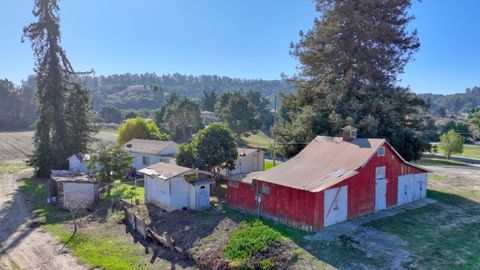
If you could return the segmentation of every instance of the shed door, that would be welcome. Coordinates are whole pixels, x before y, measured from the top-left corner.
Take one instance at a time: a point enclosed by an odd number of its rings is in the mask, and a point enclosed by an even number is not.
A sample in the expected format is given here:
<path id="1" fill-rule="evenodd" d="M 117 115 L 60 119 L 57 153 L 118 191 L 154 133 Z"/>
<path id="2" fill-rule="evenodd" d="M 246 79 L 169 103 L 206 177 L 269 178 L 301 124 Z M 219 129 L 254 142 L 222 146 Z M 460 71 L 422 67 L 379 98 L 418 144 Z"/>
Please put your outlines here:
<path id="1" fill-rule="evenodd" d="M 324 227 L 331 225 L 347 220 L 348 206 L 348 186 L 343 186 L 341 187 L 328 189 L 324 191 Z"/>
<path id="2" fill-rule="evenodd" d="M 199 209 L 204 209 L 209 207 L 209 190 L 207 184 L 203 185 L 196 187 L 196 191 L 197 207 Z"/>
<path id="3" fill-rule="evenodd" d="M 375 209 L 377 210 L 386 208 L 386 195 L 387 181 L 385 178 L 386 173 L 385 172 L 385 166 L 381 166 L 383 167 L 378 167 L 376 168 L 375 181 Z"/>
<path id="4" fill-rule="evenodd" d="M 410 202 L 414 199 L 413 193 L 414 175 L 412 174 L 408 174 L 410 175 L 404 175 L 399 177 L 398 180 L 398 205 Z"/>
<path id="5" fill-rule="evenodd" d="M 426 186 L 427 184 L 426 177 L 427 179 L 426 174 L 417 174 L 413 175 L 414 182 L 413 186 L 414 190 L 413 195 L 413 200 L 416 200 L 427 197 L 426 196 Z"/>

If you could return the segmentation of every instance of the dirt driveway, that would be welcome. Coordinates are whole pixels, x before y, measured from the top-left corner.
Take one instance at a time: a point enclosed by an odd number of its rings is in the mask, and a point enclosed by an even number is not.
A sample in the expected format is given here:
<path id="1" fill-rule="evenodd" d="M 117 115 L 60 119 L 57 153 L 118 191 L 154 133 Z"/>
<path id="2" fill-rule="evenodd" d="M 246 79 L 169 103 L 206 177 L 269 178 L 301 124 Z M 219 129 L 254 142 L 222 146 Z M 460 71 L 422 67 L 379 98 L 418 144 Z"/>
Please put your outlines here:
<path id="1" fill-rule="evenodd" d="M 53 270 L 68 269 L 79 270 L 86 269 L 84 266 L 80 265 L 74 257 L 68 253 L 58 254 L 61 245 L 40 226 L 33 226 L 36 224 L 31 222 L 31 214 L 19 190 L 19 182 L 16 180 L 23 177 L 27 177 L 33 172 L 30 170 L 25 170 L 17 175 L 4 175 L 0 182 L 1 186 L 0 195 L 0 269 L 30 269 Z"/>

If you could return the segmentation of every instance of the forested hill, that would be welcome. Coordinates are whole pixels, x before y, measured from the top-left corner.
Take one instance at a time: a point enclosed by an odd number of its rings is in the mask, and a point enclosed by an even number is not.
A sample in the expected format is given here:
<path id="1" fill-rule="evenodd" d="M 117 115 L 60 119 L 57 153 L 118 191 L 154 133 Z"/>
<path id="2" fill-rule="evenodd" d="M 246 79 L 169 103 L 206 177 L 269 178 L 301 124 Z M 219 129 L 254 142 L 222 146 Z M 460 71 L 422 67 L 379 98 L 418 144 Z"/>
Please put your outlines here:
<path id="1" fill-rule="evenodd" d="M 476 86 L 472 88 L 467 88 L 464 93 L 458 93 L 446 95 L 427 93 L 429 94 L 419 94 L 418 96 L 423 99 L 429 100 L 431 105 L 430 109 L 434 114 L 441 115 L 445 113 L 449 114 L 453 114 L 465 112 L 468 112 L 472 109 L 480 107 L 480 87 Z"/>
<path id="2" fill-rule="evenodd" d="M 171 93 L 176 93 L 180 95 L 198 99 L 202 96 L 203 91 L 210 91 L 214 90 L 218 93 L 239 90 L 255 90 L 259 91 L 266 97 L 272 99 L 275 94 L 282 92 L 284 93 L 292 91 L 293 88 L 286 82 L 279 80 L 240 79 L 214 75 L 205 75 L 195 76 L 178 74 L 158 75 L 154 73 L 136 74 L 126 74 L 118 74 L 107 76 L 98 76 L 82 79 L 91 91 L 91 95 L 96 109 L 106 105 L 110 105 L 120 109 L 152 109 L 157 108 L 162 103 L 165 96 Z M 154 90 L 154 84 L 159 87 L 157 91 Z"/>

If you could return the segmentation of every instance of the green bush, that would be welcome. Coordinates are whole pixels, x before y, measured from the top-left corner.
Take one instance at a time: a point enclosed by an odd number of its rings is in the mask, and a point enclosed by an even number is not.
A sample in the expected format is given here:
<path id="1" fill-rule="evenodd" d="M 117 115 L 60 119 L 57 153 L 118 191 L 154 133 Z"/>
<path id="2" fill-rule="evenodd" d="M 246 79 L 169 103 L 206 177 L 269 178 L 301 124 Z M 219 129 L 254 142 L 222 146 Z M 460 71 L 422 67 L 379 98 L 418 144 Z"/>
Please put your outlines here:
<path id="1" fill-rule="evenodd" d="M 274 243 L 280 241 L 281 237 L 280 233 L 272 229 L 259 220 L 253 222 L 243 223 L 243 227 L 235 231 L 226 246 L 224 252 L 225 257 L 234 261 L 243 262 L 253 257 L 254 254 L 264 252 Z M 266 261 L 265 264 L 269 264 Z"/>

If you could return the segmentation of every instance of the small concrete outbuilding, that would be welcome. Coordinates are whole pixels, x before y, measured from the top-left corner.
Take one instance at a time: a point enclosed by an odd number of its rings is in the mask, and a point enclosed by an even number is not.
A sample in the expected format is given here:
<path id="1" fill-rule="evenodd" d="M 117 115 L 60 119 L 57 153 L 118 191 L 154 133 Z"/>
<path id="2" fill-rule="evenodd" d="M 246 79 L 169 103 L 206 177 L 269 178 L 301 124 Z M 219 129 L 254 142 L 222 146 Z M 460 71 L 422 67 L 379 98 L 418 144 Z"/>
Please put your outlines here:
<path id="1" fill-rule="evenodd" d="M 262 150 L 251 148 L 237 148 L 238 154 L 239 156 L 235 163 L 235 169 L 227 171 L 225 174 L 230 175 L 247 174 L 252 172 L 263 171 L 265 162 L 264 153 Z"/>
<path id="2" fill-rule="evenodd" d="M 139 170 L 159 162 L 175 164 L 175 160 L 174 156 L 178 151 L 178 144 L 172 141 L 144 140 L 146 139 L 132 139 L 124 145 L 126 151 L 132 154 L 133 158 L 133 167 L 137 170 Z"/>
<path id="3" fill-rule="evenodd" d="M 83 205 L 93 204 L 93 203 L 97 202 L 99 195 L 99 185 L 95 178 L 91 175 L 79 172 L 75 172 L 64 170 L 52 170 L 51 173 L 50 187 L 49 185 L 50 194 L 49 201 L 59 203 L 64 207 L 73 204 L 76 199 Z"/>
<path id="4" fill-rule="evenodd" d="M 199 210 L 211 207 L 209 202 L 210 194 L 210 184 L 212 180 L 211 174 L 207 172 L 166 163 L 160 162 L 138 171 L 145 176 L 144 192 L 145 196 L 145 202 L 153 204 L 168 211 L 185 208 Z"/>

